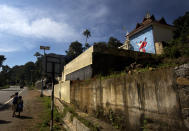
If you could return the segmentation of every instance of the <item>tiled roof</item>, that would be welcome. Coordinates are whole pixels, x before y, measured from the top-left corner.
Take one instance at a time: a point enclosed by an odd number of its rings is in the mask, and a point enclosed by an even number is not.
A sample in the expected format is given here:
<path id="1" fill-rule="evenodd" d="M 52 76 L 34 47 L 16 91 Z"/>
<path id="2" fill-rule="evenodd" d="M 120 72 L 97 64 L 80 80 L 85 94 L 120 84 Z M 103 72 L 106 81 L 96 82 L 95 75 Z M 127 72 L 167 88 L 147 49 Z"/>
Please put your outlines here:
<path id="1" fill-rule="evenodd" d="M 129 37 L 133 35 L 139 31 L 148 27 L 151 25 L 153 24 L 151 23 L 156 23 L 169 26 L 174 27 L 171 25 L 167 24 L 164 18 L 159 19 L 161 20 L 156 20 L 154 16 L 155 15 L 152 15 L 148 18 L 144 17 L 143 22 L 141 23 L 137 23 L 136 28 L 128 34 Z"/>

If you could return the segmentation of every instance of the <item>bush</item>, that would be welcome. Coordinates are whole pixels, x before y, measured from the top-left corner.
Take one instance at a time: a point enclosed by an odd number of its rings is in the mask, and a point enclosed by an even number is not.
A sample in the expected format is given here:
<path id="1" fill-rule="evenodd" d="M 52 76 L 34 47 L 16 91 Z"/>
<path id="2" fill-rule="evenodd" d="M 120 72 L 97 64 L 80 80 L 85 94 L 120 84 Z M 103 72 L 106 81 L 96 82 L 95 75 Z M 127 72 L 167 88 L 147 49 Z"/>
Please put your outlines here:
<path id="1" fill-rule="evenodd" d="M 165 47 L 164 50 L 164 56 L 166 57 L 173 58 L 177 58 L 181 56 L 180 52 L 178 47 L 174 45 L 174 46 Z"/>

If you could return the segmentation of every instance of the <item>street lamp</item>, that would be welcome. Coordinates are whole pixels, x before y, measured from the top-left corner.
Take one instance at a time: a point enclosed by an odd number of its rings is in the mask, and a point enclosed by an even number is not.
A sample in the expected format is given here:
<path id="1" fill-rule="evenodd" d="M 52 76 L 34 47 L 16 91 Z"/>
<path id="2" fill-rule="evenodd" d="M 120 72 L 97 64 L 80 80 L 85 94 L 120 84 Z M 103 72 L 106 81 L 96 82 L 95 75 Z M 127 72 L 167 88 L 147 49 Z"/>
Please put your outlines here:
<path id="1" fill-rule="evenodd" d="M 33 86 L 33 76 L 32 72 L 36 71 L 34 70 L 30 70 L 31 76 L 31 77 L 30 81 L 32 86 Z"/>
<path id="2" fill-rule="evenodd" d="M 43 77 L 42 75 L 41 81 L 41 92 L 40 97 L 44 96 L 43 95 Z M 36 56 L 38 58 L 44 56 L 38 52 L 37 52 L 33 55 Z M 42 74 L 42 60 L 41 60 L 40 73 Z"/>
<path id="3" fill-rule="evenodd" d="M 43 54 L 44 58 L 44 63 L 45 61 L 44 66 L 44 72 L 42 76 L 42 82 L 41 95 L 39 96 L 43 97 L 43 80 L 46 74 L 46 55 L 45 50 L 50 50 L 50 47 L 48 46 L 40 46 L 40 49 L 43 50 L 44 50 L 44 56 Z"/>
<path id="4" fill-rule="evenodd" d="M 44 56 L 45 54 L 45 50 L 50 50 L 50 47 L 48 46 L 40 46 L 40 49 L 44 50 Z"/>

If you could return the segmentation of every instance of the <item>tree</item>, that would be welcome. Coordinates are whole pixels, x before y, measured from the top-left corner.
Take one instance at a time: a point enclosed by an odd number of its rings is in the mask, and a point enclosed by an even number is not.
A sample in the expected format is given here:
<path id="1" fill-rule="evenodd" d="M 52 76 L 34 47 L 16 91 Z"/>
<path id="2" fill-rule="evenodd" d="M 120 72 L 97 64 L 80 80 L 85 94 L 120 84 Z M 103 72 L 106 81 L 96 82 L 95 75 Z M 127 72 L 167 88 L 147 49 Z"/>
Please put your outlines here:
<path id="1" fill-rule="evenodd" d="M 4 66 L 3 64 L 2 69 L 2 73 L 7 73 L 12 69 L 7 65 Z"/>
<path id="2" fill-rule="evenodd" d="M 0 55 L 0 67 L 1 69 L 3 62 L 7 59 L 3 56 L 5 55 Z"/>
<path id="3" fill-rule="evenodd" d="M 181 40 L 185 42 L 186 40 L 189 41 L 189 12 L 186 12 L 184 16 L 181 16 L 175 20 L 174 21 L 173 23 L 176 28 L 174 32 L 174 38 L 177 39 L 175 38 L 180 38 Z"/>
<path id="4" fill-rule="evenodd" d="M 1 84 L 0 85 L 3 86 L 8 84 L 9 82 L 9 72 L 11 68 L 10 67 L 6 65 L 7 66 L 2 66 L 2 70 L 0 74 L 0 79 L 1 83 L 0 81 Z"/>
<path id="5" fill-rule="evenodd" d="M 5 72 L 4 73 L 5 69 L 3 65 L 3 62 L 7 59 L 2 55 L 0 55 L 0 69 L 2 66 L 2 71 L 0 73 L 0 86 L 3 86 L 7 84 L 7 75 L 5 76 L 6 73 Z"/>
<path id="6" fill-rule="evenodd" d="M 29 83 L 33 82 L 34 76 L 36 74 L 34 74 L 36 70 L 36 67 L 34 63 L 32 62 L 27 62 L 24 66 L 23 70 L 24 70 L 25 81 L 29 84 Z"/>
<path id="7" fill-rule="evenodd" d="M 189 40 L 189 12 L 186 12 L 184 16 L 181 16 L 176 19 L 173 23 L 175 27 L 174 34 L 174 39 L 170 41 L 165 45 L 164 50 L 164 56 L 166 57 L 173 58 L 184 57 L 188 57 L 189 55 L 189 44 L 188 46 Z"/>
<path id="8" fill-rule="evenodd" d="M 85 50 L 86 50 L 91 46 L 87 43 L 85 43 L 84 51 Z"/>
<path id="9" fill-rule="evenodd" d="M 10 77 L 9 78 L 11 82 L 13 82 L 17 83 L 22 80 L 25 80 L 25 76 L 24 67 L 23 65 L 19 66 L 17 65 L 15 66 L 11 69 L 9 73 L 10 75 L 9 74 Z"/>
<path id="10" fill-rule="evenodd" d="M 120 41 L 113 37 L 110 37 L 108 42 L 107 46 L 113 48 L 117 48 L 121 46 L 122 45 L 123 45 Z"/>
<path id="11" fill-rule="evenodd" d="M 11 68 L 9 66 L 5 65 L 6 66 L 2 65 L 2 64 L 5 59 L 3 55 L 3 58 L 1 55 L 0 60 L 1 58 L 2 71 L 0 73 L 0 86 L 4 86 L 10 84 L 17 84 L 22 82 L 27 84 L 28 85 L 32 83 L 30 82 L 34 82 L 38 80 L 39 78 L 40 80 L 41 74 L 40 69 L 41 63 L 41 58 L 42 60 L 41 56 L 37 61 L 36 63 L 30 62 L 28 62 L 24 65 L 19 66 L 17 65 Z"/>
<path id="12" fill-rule="evenodd" d="M 70 45 L 68 50 L 66 51 L 67 57 L 69 60 L 67 61 L 70 61 L 79 55 L 83 52 L 83 48 L 81 43 L 77 41 L 73 42 L 70 44 Z"/>
<path id="13" fill-rule="evenodd" d="M 91 35 L 91 33 L 87 28 L 83 33 L 84 36 L 86 36 L 86 40 L 85 44 L 87 44 L 87 40 Z"/>
<path id="14" fill-rule="evenodd" d="M 94 45 L 96 45 L 102 48 L 107 47 L 107 43 L 105 42 L 95 42 Z"/>

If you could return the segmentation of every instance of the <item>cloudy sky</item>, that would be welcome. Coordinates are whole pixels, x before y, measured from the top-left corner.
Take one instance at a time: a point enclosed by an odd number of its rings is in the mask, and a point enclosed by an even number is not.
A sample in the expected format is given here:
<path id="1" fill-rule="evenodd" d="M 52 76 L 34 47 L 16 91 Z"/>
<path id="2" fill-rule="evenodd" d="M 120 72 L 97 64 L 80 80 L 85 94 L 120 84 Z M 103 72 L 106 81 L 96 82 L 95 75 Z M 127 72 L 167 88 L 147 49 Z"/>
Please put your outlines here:
<path id="1" fill-rule="evenodd" d="M 36 51 L 40 52 L 39 45 L 46 45 L 51 47 L 51 50 L 47 53 L 52 53 L 65 54 L 65 50 L 67 50 L 71 42 L 76 40 L 84 44 L 85 39 L 82 33 L 86 28 L 90 30 L 92 35 L 89 39 L 91 46 L 94 42 L 103 41 L 107 41 L 110 36 L 117 37 L 122 43 L 125 38 L 126 31 L 130 31 L 135 28 L 137 22 L 141 22 L 146 12 L 149 12 L 159 19 L 163 16 L 169 24 L 172 24 L 173 20 L 183 15 L 187 11 L 189 11 L 189 0 L 0 0 L 0 55 L 4 55 L 7 59 L 4 64 L 8 64 L 9 66 L 20 65 L 24 64 L 29 61 L 34 61 L 37 59 L 33 56 Z"/>

